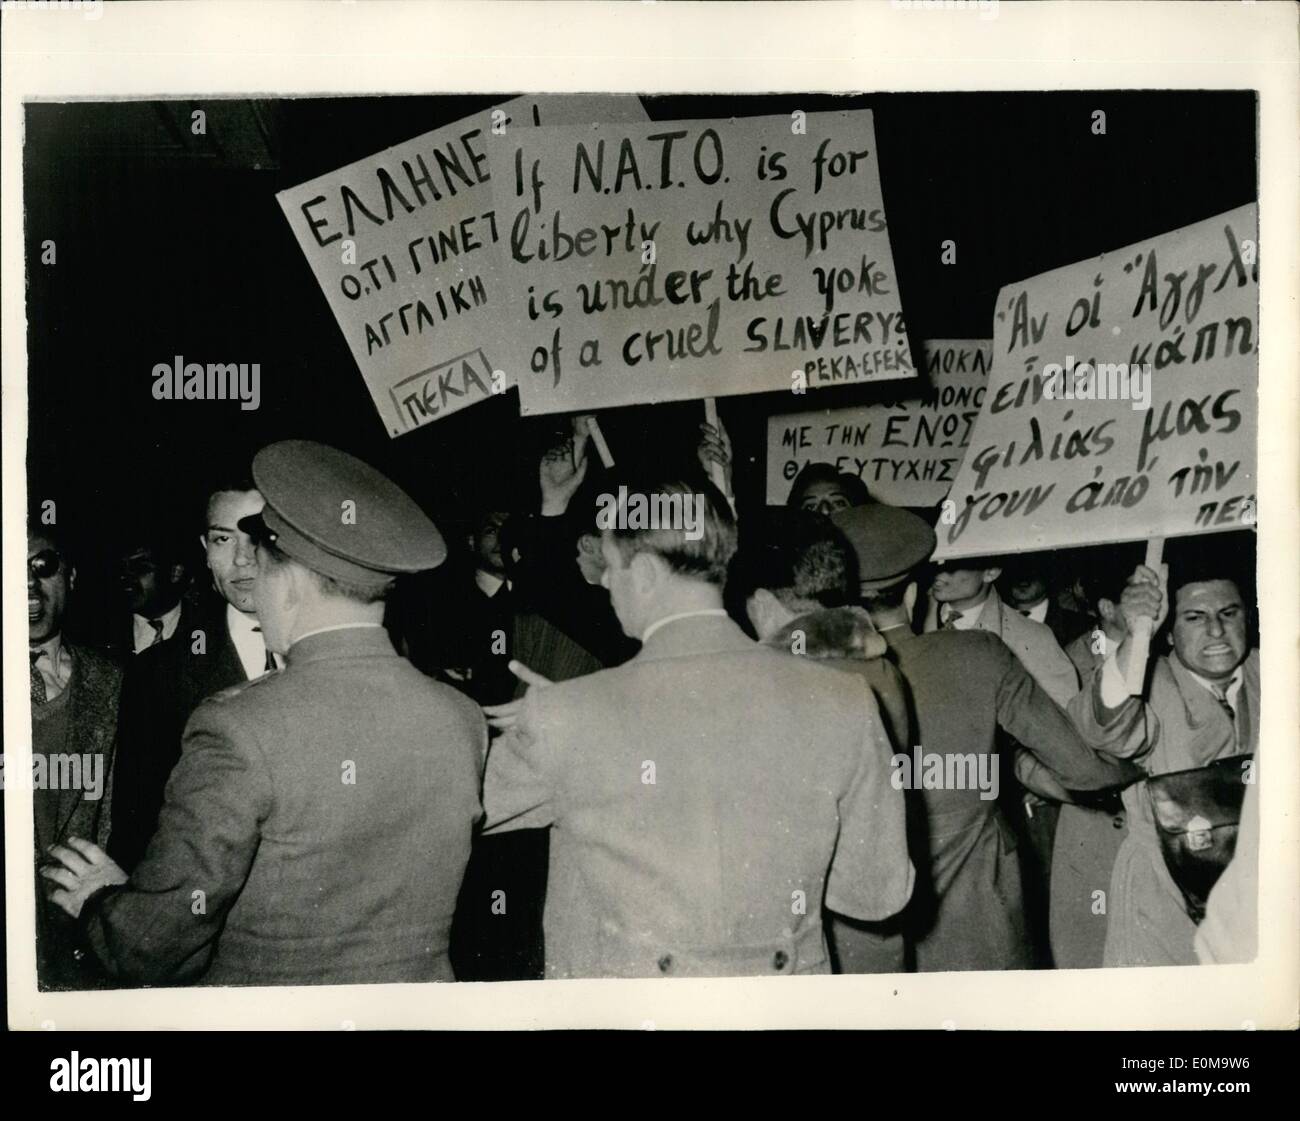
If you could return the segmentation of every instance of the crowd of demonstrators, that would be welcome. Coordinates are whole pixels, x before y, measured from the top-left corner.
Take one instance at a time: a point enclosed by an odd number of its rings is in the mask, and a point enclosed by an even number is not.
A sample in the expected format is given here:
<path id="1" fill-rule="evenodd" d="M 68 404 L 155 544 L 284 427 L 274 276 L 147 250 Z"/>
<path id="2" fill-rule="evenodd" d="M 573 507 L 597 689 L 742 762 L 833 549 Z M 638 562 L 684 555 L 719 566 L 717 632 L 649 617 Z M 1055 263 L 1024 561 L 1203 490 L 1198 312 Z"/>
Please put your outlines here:
<path id="1" fill-rule="evenodd" d="M 481 495 L 446 539 L 406 493 L 366 464 L 326 446 L 289 440 L 258 452 L 248 473 L 213 480 L 192 510 L 208 578 L 162 528 L 140 532 L 117 552 L 124 607 L 118 642 L 101 654 L 63 635 L 76 571 L 56 529 L 29 520 L 28 581 L 34 752 L 50 772 L 85 759 L 81 787 L 50 782 L 36 792 L 38 978 L 46 989 L 143 984 L 265 984 L 1066 968 L 1241 960 L 1253 955 L 1257 848 L 1258 655 L 1253 642 L 1253 543 L 1248 532 L 1170 543 L 1168 574 L 1140 567 L 1134 545 L 936 563 L 933 519 L 876 501 L 858 478 L 819 462 L 804 467 L 782 507 L 734 508 L 727 432 L 703 424 L 693 458 L 639 479 L 597 463 L 588 416 L 540 427 L 525 456 L 535 474 L 505 498 Z M 1130 684 L 1131 631 L 1145 617 L 1157 628 L 1145 680 Z M 364 517 L 339 518 L 351 495 L 363 495 Z M 659 514 L 638 520 L 637 498 L 655 498 Z"/>

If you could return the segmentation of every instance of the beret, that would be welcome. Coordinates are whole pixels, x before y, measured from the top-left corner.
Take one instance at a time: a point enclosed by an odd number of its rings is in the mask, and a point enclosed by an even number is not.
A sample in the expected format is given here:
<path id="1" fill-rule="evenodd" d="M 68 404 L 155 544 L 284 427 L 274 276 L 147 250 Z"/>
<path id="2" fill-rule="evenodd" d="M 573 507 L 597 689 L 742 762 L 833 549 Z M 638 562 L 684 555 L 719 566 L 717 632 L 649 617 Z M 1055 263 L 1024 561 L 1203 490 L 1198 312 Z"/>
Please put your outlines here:
<path id="1" fill-rule="evenodd" d="M 273 443 L 257 453 L 252 463 L 253 480 L 266 501 L 260 514 L 240 520 L 240 527 L 256 539 L 272 541 L 281 552 L 321 575 L 371 588 L 380 588 L 397 575 L 435 568 L 445 560 L 447 550 L 439 530 L 409 495 L 372 466 L 338 449 L 310 441 L 290 440 Z"/>
<path id="2" fill-rule="evenodd" d="M 837 511 L 831 519 L 848 540 L 857 556 L 861 585 L 877 588 L 887 587 L 905 578 L 911 570 L 928 559 L 936 547 L 936 536 L 933 529 L 920 517 L 906 510 L 881 503 L 873 503 Z"/>

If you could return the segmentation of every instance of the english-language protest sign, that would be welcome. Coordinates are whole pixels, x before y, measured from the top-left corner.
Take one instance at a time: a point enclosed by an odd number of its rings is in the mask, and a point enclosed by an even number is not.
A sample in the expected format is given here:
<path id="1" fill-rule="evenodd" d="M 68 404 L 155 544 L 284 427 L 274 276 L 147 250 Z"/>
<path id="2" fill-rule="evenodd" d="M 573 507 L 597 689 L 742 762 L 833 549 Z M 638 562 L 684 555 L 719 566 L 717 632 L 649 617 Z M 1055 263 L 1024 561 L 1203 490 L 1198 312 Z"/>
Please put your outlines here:
<path id="1" fill-rule="evenodd" d="M 985 394 L 991 351 L 990 340 L 925 340 L 923 377 L 899 384 L 895 397 L 868 405 L 777 415 L 768 420 L 766 494 L 769 504 L 785 504 L 794 478 L 808 463 L 823 462 L 861 478 L 877 501 L 899 506 L 936 506 L 947 494 L 954 481 Z"/>
<path id="2" fill-rule="evenodd" d="M 492 152 L 494 197 L 514 290 L 520 294 L 514 320 L 503 325 L 524 413 L 549 413 L 777 390 L 803 390 L 915 376 L 904 326 L 888 234 L 870 110 L 790 116 L 520 131 Z"/>
<path id="3" fill-rule="evenodd" d="M 939 559 L 1240 529 L 1255 522 L 1258 358 L 1258 254 L 1256 206 L 1252 204 L 1002 289 L 994 323 L 994 357 L 988 387 L 965 459 L 937 527 Z"/>
<path id="4" fill-rule="evenodd" d="M 588 125 L 600 120 L 645 121 L 645 113 L 636 97 L 520 97 L 404 142 L 277 194 L 278 200 L 339 325 L 390 437 L 399 436 L 506 390 L 513 382 L 501 352 L 501 327 L 511 297 L 503 283 L 501 243 L 504 232 L 492 207 L 490 152 L 514 134 L 542 123 Z"/>

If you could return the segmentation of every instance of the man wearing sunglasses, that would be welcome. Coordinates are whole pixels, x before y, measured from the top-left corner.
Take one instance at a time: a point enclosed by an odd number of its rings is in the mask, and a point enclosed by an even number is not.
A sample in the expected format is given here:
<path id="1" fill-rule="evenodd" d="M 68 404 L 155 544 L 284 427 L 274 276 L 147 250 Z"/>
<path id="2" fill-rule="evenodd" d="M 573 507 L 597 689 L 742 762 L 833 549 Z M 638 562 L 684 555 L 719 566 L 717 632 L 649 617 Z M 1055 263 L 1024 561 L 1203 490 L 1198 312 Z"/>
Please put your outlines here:
<path id="1" fill-rule="evenodd" d="M 33 739 L 33 803 L 36 861 L 41 863 L 50 849 L 72 836 L 104 840 L 109 828 L 108 798 L 114 754 L 116 721 L 122 670 L 112 659 L 68 640 L 64 632 L 65 617 L 76 574 L 53 528 L 32 522 L 28 535 L 28 582 L 30 687 Z M 93 955 L 86 952 L 70 919 L 46 899 L 38 886 L 36 912 L 37 975 L 41 989 L 82 989 L 93 986 L 101 977 Z"/>

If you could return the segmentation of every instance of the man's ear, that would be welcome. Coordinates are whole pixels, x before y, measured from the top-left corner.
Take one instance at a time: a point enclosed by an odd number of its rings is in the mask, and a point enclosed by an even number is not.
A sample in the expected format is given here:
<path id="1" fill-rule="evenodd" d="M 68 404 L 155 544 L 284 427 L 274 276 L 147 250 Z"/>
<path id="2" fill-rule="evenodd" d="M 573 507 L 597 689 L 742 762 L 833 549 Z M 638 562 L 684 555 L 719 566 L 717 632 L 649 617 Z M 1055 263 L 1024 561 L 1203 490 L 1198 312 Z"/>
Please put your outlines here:
<path id="1" fill-rule="evenodd" d="M 187 566 L 183 561 L 172 565 L 170 569 L 170 582 L 173 586 L 184 584 L 187 573 Z"/>
<path id="2" fill-rule="evenodd" d="M 985 584 L 992 584 L 1000 578 L 1002 571 L 1001 567 L 986 568 L 983 572 L 983 580 Z"/>
<path id="3" fill-rule="evenodd" d="M 578 548 L 585 554 L 590 556 L 599 555 L 601 543 L 599 537 L 593 534 L 587 533 L 582 533 L 578 539 Z"/>
<path id="4" fill-rule="evenodd" d="M 68 566 L 67 579 L 68 588 L 70 592 L 74 590 L 76 581 L 77 573 L 75 566 Z"/>

